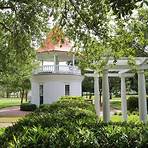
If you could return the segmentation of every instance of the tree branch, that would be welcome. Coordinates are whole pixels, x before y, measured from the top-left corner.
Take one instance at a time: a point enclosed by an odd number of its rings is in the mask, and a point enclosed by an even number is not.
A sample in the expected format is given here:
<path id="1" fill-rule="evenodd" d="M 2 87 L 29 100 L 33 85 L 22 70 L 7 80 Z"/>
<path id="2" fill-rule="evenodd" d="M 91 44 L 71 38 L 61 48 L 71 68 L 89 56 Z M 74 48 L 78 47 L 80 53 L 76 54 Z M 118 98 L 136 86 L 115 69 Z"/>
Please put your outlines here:
<path id="1" fill-rule="evenodd" d="M 4 23 L 0 22 L 0 25 L 6 30 L 12 33 L 12 30 L 11 32 L 10 28 L 7 27 Z"/>
<path id="2" fill-rule="evenodd" d="M 7 9 L 12 9 L 12 7 L 8 6 L 0 6 L 1 11 L 2 10 Z"/>
<path id="3" fill-rule="evenodd" d="M 69 1 L 75 9 L 78 14 L 82 20 L 85 24 L 88 29 L 94 31 L 95 35 L 97 35 L 99 38 L 100 34 L 96 29 L 91 27 L 89 24 L 89 23 L 85 18 L 87 17 L 82 14 L 81 13 L 79 9 L 75 4 L 74 0 L 69 0 Z"/>
<path id="4" fill-rule="evenodd" d="M 85 24 L 88 29 L 92 29 L 90 27 L 87 23 L 87 22 L 84 17 L 80 12 L 77 6 L 76 6 L 74 1 L 73 0 L 69 0 L 72 5 L 75 9 L 78 14 L 81 18 L 82 20 Z"/>

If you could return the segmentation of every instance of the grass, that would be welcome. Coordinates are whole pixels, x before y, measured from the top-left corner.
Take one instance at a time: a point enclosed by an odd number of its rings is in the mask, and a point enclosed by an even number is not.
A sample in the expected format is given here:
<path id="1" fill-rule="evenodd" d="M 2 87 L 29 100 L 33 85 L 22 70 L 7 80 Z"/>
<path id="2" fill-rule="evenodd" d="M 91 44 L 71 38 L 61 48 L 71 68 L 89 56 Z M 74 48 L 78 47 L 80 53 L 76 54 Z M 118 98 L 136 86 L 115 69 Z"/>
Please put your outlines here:
<path id="1" fill-rule="evenodd" d="M 3 108 L 9 107 L 16 106 L 20 105 L 20 98 L 0 98 L 0 109 Z"/>
<path id="2" fill-rule="evenodd" d="M 111 100 L 110 101 L 111 108 L 119 110 L 121 110 L 121 100 L 113 100 L 115 99 Z"/>
<path id="3" fill-rule="evenodd" d="M 140 124 L 139 116 L 137 115 L 128 115 L 128 119 L 127 122 L 131 122 L 138 123 L 139 122 Z M 111 121 L 114 122 L 122 122 L 123 121 L 122 116 L 117 115 L 113 115 L 112 117 L 111 115 Z"/>

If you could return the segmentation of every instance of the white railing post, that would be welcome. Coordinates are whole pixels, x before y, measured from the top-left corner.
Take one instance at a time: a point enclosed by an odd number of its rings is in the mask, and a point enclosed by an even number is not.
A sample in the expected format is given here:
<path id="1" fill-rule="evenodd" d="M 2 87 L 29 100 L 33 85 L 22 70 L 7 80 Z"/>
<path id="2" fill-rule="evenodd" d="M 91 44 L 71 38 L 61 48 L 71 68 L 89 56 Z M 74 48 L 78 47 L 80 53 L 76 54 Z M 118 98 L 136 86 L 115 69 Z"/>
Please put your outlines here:
<path id="1" fill-rule="evenodd" d="M 36 74 L 41 72 L 45 72 L 58 73 L 63 73 L 81 75 L 81 71 L 77 68 L 79 67 L 73 66 L 69 67 L 69 65 L 44 65 L 42 66 L 41 66 L 36 69 L 35 69 L 33 73 Z"/>

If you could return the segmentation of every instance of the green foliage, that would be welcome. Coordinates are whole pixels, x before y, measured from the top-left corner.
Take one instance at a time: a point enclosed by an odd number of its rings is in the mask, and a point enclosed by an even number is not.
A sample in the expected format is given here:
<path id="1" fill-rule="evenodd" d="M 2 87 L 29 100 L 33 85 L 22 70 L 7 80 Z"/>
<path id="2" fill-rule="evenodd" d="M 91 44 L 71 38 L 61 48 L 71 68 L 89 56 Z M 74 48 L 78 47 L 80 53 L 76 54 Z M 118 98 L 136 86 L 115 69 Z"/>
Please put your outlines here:
<path id="1" fill-rule="evenodd" d="M 24 103 L 20 105 L 20 110 L 23 111 L 33 111 L 38 107 L 34 104 L 26 103 Z"/>
<path id="2" fill-rule="evenodd" d="M 62 99 L 59 99 L 58 103 L 54 103 L 50 105 L 46 104 L 40 105 L 38 109 L 34 112 L 42 112 L 57 113 L 59 111 L 65 110 L 66 108 L 66 110 L 71 109 L 69 110 L 77 108 L 91 110 L 89 111 L 95 112 L 94 107 L 90 104 L 87 102 L 86 103 L 82 97 L 72 97 L 72 99 L 69 99 L 69 97 L 62 97 Z"/>
<path id="3" fill-rule="evenodd" d="M 118 16 L 119 18 L 125 16 L 129 14 L 130 14 L 134 13 L 131 11 L 136 8 L 137 8 L 137 2 L 142 2 L 142 4 L 146 2 L 145 1 L 139 0 L 127 0 L 129 1 L 121 0 L 110 0 L 110 2 L 112 6 L 112 8 L 114 12 L 114 14 Z"/>
<path id="4" fill-rule="evenodd" d="M 6 90 L 7 91 L 17 91 L 21 89 L 23 83 L 28 79 L 29 79 L 32 73 L 32 70 L 35 65 L 35 58 L 36 56 L 34 48 L 38 47 L 37 46 L 37 43 L 40 44 L 41 39 L 47 30 L 47 26 L 49 18 L 49 7 L 48 9 L 49 4 L 47 0 L 40 0 L 42 1 L 33 0 L 29 1 L 29 0 L 25 1 L 17 0 L 9 1 L 3 0 L 5 1 L 0 1 L 0 12 L 1 10 L 0 17 L 0 64 L 1 62 L 0 71 L 0 85 L 2 85 Z"/>
<path id="5" fill-rule="evenodd" d="M 11 127 L 6 128 L 4 134 L 0 135 L 0 144 L 2 148 L 9 147 L 60 147 L 58 148 L 67 147 L 77 148 L 80 147 L 92 147 L 97 148 L 108 147 L 121 148 L 128 147 L 126 148 L 135 147 L 147 147 L 148 139 L 147 141 L 148 131 L 148 127 L 142 124 L 128 123 L 122 122 L 124 123 L 109 123 L 107 124 L 96 120 L 96 116 L 93 108 L 91 108 L 92 105 L 83 101 L 79 101 L 76 99 L 71 99 L 67 98 L 67 99 L 64 98 L 55 103 L 51 105 L 41 105 L 40 108 L 33 113 L 27 116 Z"/>
<path id="6" fill-rule="evenodd" d="M 74 48 L 78 49 L 77 55 L 79 62 L 79 66 L 83 69 L 90 68 L 98 72 L 102 72 L 102 70 L 107 63 L 111 56 L 114 58 L 112 65 L 116 64 L 117 60 L 122 57 L 129 57 L 129 63 L 134 70 L 135 61 L 134 57 L 143 55 L 147 56 L 147 54 L 144 50 L 147 42 L 146 34 L 147 22 L 146 24 L 147 16 L 147 6 L 145 9 L 141 7 L 143 3 L 147 4 L 146 1 L 138 0 L 123 1 L 117 0 L 103 0 L 97 1 L 89 0 L 91 1 L 80 0 L 82 1 L 71 0 L 69 1 L 63 0 L 59 2 L 52 3 L 53 6 L 51 15 L 56 19 L 56 23 L 62 28 L 69 39 L 75 42 Z M 135 8 L 138 12 L 138 17 L 133 17 L 131 14 Z M 140 1 L 141 5 L 137 3 Z"/>
<path id="7" fill-rule="evenodd" d="M 5 128 L 0 128 L 0 136 L 5 132 Z"/>
<path id="8" fill-rule="evenodd" d="M 134 111 L 138 111 L 138 97 L 134 96 L 132 96 L 128 98 L 127 103 L 127 108 L 130 112 Z"/>
<path id="9" fill-rule="evenodd" d="M 134 112 L 135 115 L 137 113 L 133 111 L 138 111 L 138 97 L 136 96 L 132 96 L 128 98 L 127 103 L 127 108 L 130 112 Z M 148 96 L 146 99 L 147 104 L 148 106 Z"/>
<path id="10" fill-rule="evenodd" d="M 80 96 L 61 96 L 63 97 L 59 98 L 60 101 L 65 100 L 70 101 L 68 100 L 72 100 L 83 101 L 84 99 L 84 98 Z"/>
<path id="11" fill-rule="evenodd" d="M 132 114 L 135 115 L 139 115 L 139 112 L 135 111 L 133 111 Z"/>
<path id="12" fill-rule="evenodd" d="M 3 108 L 14 106 L 19 106 L 20 104 L 20 98 L 0 98 L 0 109 Z"/>
<path id="13" fill-rule="evenodd" d="M 90 77 L 85 77 L 82 83 L 82 92 L 94 92 L 94 78 Z"/>

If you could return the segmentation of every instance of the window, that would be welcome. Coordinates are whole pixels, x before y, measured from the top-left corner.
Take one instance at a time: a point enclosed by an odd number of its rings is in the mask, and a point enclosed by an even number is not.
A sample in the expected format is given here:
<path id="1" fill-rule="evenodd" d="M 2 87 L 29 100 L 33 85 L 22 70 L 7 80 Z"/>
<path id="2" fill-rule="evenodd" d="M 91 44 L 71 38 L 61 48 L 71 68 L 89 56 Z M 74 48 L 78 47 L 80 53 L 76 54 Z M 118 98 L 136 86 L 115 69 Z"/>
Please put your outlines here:
<path id="1" fill-rule="evenodd" d="M 70 94 L 70 85 L 66 84 L 65 87 L 65 96 L 71 95 Z"/>
<path id="2" fill-rule="evenodd" d="M 40 104 L 43 104 L 43 84 L 40 84 L 39 87 L 39 94 L 40 100 Z"/>

